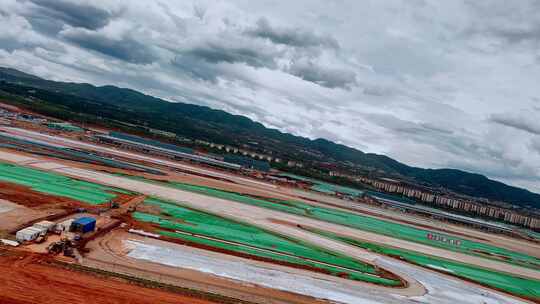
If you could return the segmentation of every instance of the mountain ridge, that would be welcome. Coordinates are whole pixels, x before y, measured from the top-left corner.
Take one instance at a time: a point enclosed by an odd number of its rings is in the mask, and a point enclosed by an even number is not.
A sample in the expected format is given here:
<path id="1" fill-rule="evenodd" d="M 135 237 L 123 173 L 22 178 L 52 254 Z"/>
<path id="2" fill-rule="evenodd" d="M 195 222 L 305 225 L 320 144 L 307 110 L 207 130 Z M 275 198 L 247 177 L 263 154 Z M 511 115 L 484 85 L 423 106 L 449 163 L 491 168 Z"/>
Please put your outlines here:
<path id="1" fill-rule="evenodd" d="M 292 159 L 303 160 L 307 162 L 347 162 L 375 170 L 384 171 L 387 175 L 401 176 L 418 182 L 446 188 L 456 192 L 472 196 L 507 202 L 521 206 L 529 205 L 540 209 L 540 194 L 492 180 L 483 175 L 456 169 L 427 169 L 409 166 L 384 155 L 369 153 L 321 138 L 312 140 L 267 127 L 244 116 L 232 114 L 205 106 L 183 103 L 174 103 L 127 88 L 120 88 L 112 85 L 98 86 L 86 83 L 60 82 L 48 80 L 10 68 L 0 67 L 0 90 L 12 94 L 26 96 L 25 87 L 40 89 L 41 98 L 47 98 L 72 110 L 81 112 L 88 111 L 97 115 L 128 122 L 151 126 L 155 128 L 173 132 L 183 136 L 226 144 L 245 145 L 251 142 L 257 142 L 256 148 L 275 155 L 286 154 Z M 114 113 L 118 111 L 125 111 L 125 113 Z"/>

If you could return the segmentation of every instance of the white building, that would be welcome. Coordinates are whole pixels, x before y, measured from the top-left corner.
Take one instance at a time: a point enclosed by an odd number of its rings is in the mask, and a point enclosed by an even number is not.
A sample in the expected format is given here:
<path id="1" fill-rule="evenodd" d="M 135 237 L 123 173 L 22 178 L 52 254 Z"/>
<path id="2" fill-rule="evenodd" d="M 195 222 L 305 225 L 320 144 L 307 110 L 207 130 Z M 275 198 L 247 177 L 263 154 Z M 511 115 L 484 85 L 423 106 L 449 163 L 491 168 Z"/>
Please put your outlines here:
<path id="1" fill-rule="evenodd" d="M 44 228 L 48 230 L 49 231 L 53 231 L 56 225 L 54 222 L 48 221 L 43 221 L 36 223 L 32 226 L 38 228 Z"/>
<path id="2" fill-rule="evenodd" d="M 30 227 L 20 230 L 16 233 L 16 240 L 20 242 L 31 241 L 35 240 L 38 236 L 46 234 L 48 230 L 45 228 L 31 227 Z"/>

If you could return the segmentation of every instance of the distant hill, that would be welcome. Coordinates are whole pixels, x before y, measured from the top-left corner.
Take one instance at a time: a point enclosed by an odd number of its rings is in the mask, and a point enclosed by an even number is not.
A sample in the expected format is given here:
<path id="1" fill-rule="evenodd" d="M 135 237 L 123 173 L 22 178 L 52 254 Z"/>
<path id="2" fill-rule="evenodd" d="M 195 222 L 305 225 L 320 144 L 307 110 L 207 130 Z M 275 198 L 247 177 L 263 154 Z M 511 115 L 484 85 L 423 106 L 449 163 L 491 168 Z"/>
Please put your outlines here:
<path id="1" fill-rule="evenodd" d="M 2 74 L 2 78 L 5 79 L 12 79 L 13 81 L 17 81 L 17 79 L 41 80 L 43 80 L 42 78 L 29 74 L 20 71 L 15 69 L 10 68 L 0 67 L 0 73 Z"/>
<path id="2" fill-rule="evenodd" d="M 129 89 L 107 86 L 98 87 L 88 84 L 50 81 L 12 69 L 0 67 L 0 90 L 10 94 L 24 97 L 33 96 L 53 104 L 54 108 L 49 105 L 43 107 L 43 111 L 49 109 L 49 114 L 74 119 L 105 118 L 167 130 L 186 137 L 226 144 L 242 145 L 250 143 L 255 148 L 276 155 L 283 155 L 289 158 L 307 161 L 352 163 L 373 170 L 383 171 L 388 175 L 399 176 L 434 186 L 441 186 L 456 192 L 468 195 L 506 202 L 521 206 L 532 206 L 540 209 L 540 195 L 521 188 L 514 187 L 489 179 L 485 176 L 453 169 L 426 169 L 408 166 L 384 155 L 368 153 L 323 139 L 312 140 L 268 128 L 248 118 L 203 106 L 181 103 L 173 103 Z M 28 92 L 31 87 L 33 94 Z"/>

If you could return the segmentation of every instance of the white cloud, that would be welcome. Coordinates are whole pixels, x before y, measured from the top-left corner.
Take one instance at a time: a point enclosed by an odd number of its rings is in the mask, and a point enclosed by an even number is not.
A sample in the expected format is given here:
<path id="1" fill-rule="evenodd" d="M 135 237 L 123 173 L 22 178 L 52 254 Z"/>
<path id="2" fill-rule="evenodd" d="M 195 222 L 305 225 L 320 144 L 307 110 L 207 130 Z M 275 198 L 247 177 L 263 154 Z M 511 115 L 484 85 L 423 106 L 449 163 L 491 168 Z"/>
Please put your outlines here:
<path id="1" fill-rule="evenodd" d="M 0 27 L 11 29 L 0 33 L 0 63 L 55 80 L 80 81 L 129 87 L 172 100 L 202 104 L 249 116 L 269 126 L 311 138 L 324 137 L 370 152 L 386 153 L 395 158 L 419 166 L 460 168 L 486 174 L 491 177 L 535 189 L 540 188 L 540 154 L 537 134 L 540 103 L 540 55 L 538 51 L 540 22 L 535 1 L 391 1 L 220 1 L 89 1 L 5 0 L 0 8 Z"/>

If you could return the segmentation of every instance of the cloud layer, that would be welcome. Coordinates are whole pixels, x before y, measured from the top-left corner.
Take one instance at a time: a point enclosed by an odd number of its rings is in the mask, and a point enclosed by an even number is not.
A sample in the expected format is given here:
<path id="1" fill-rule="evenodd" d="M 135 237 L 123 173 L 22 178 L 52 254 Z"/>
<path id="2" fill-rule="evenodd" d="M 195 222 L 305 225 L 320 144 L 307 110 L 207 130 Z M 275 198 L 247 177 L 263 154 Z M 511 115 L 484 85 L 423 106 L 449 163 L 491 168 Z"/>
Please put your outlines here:
<path id="1" fill-rule="evenodd" d="M 450 167 L 477 172 L 540 192 L 540 88 L 537 83 L 540 78 L 540 18 L 538 1 L 430 1 L 426 0 L 368 1 L 333 0 L 329 1 L 206 1 L 202 0 L 160 1 L 5 0 L 0 7 L 0 27 L 7 30 L 0 31 L 0 64 L 57 80 L 90 82 L 98 85 L 111 84 L 137 89 L 172 101 L 201 104 L 248 116 L 269 126 L 311 138 L 323 137 L 370 152 L 384 153 L 407 163 L 427 167 Z"/>

